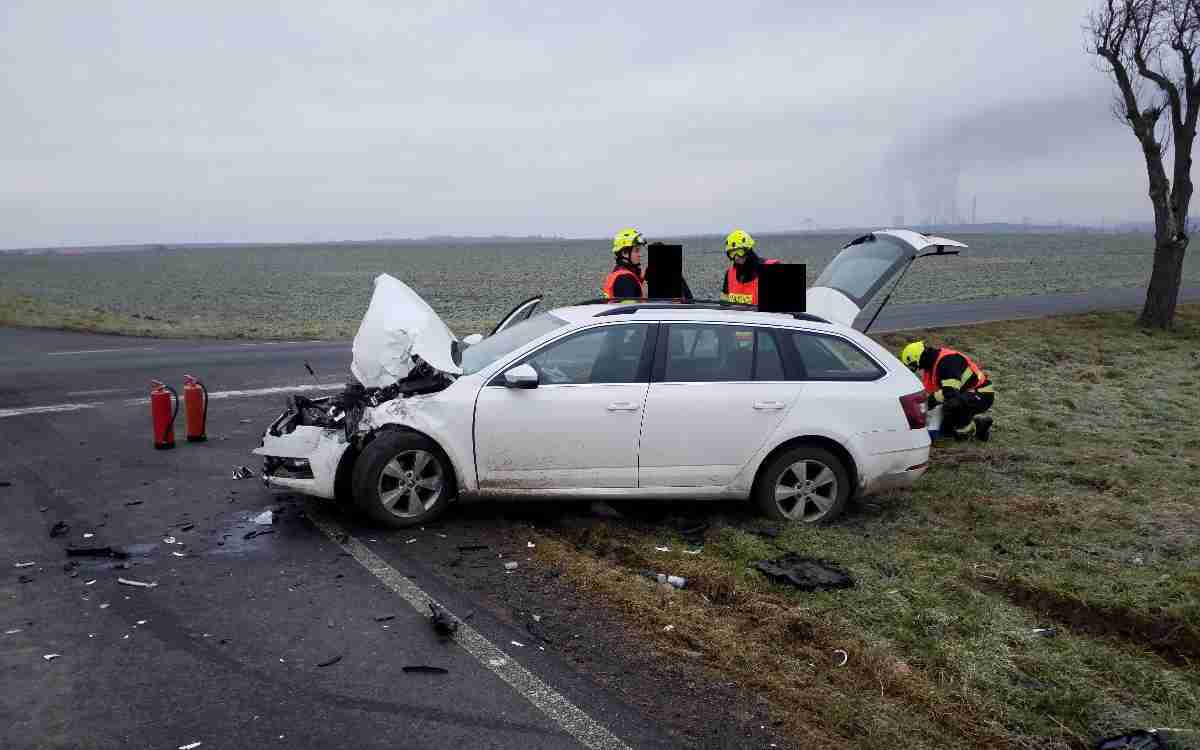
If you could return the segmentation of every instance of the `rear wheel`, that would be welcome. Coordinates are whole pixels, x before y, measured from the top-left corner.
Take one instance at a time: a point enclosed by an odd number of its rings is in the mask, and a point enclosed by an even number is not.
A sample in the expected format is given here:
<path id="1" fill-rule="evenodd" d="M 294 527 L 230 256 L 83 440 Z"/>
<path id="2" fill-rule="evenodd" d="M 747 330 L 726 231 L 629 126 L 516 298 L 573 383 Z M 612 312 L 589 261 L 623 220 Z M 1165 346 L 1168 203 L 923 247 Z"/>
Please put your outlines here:
<path id="1" fill-rule="evenodd" d="M 442 514 L 455 494 L 454 477 L 449 461 L 435 443 L 420 435 L 408 432 L 387 432 L 368 444 L 356 461 L 353 476 L 353 495 L 356 504 L 367 516 L 383 525 L 401 528 L 427 523 Z"/>
<path id="2" fill-rule="evenodd" d="M 774 458 L 764 470 L 756 487 L 754 499 L 764 513 L 773 520 L 817 524 L 828 523 L 841 514 L 848 503 L 851 493 L 849 474 L 842 460 L 831 452 L 818 446 L 803 444 L 786 450 Z"/>

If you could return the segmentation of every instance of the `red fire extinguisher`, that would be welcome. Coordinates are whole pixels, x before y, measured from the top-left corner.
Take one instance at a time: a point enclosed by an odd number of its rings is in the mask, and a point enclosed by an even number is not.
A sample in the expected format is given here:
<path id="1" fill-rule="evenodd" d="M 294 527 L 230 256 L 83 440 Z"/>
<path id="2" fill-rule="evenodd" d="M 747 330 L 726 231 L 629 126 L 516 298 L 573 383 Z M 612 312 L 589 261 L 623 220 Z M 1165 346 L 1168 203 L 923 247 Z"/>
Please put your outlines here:
<path id="1" fill-rule="evenodd" d="M 157 380 L 151 380 L 152 389 L 150 399 L 154 438 L 154 448 L 160 450 L 173 449 L 175 445 L 173 426 L 179 407 L 178 394 L 169 386 Z M 172 398 L 174 398 L 174 406 L 172 409 Z"/>
<path id="2" fill-rule="evenodd" d="M 193 376 L 185 374 L 185 383 L 183 389 L 183 398 L 187 429 L 187 442 L 206 442 L 206 425 L 208 401 L 208 395 L 207 390 L 203 383 Z"/>

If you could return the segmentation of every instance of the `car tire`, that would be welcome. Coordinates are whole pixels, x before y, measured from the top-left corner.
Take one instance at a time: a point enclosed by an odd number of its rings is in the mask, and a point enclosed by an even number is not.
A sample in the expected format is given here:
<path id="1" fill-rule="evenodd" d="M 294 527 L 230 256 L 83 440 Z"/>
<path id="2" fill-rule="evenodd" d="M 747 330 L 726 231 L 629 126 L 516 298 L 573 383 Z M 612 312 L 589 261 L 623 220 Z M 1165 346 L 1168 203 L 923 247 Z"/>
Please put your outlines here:
<path id="1" fill-rule="evenodd" d="M 829 523 L 842 514 L 852 495 L 849 474 L 843 461 L 829 450 L 813 444 L 801 444 L 784 451 L 770 461 L 761 473 L 754 492 L 754 500 L 764 514 L 775 521 L 821 524 Z"/>
<path id="2" fill-rule="evenodd" d="M 454 473 L 446 454 L 433 442 L 420 434 L 401 431 L 390 431 L 380 435 L 366 446 L 355 463 L 353 474 L 353 495 L 355 503 L 366 516 L 378 524 L 394 528 L 404 528 L 431 522 L 443 513 L 456 493 Z"/>

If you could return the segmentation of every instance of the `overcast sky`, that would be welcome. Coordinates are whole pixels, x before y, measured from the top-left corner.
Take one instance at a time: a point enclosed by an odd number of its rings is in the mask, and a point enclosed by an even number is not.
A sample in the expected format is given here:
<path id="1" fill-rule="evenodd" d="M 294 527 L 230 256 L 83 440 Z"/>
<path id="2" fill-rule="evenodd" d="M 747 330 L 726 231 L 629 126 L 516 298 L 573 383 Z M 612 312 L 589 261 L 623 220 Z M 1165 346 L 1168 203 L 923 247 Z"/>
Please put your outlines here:
<path id="1" fill-rule="evenodd" d="M 4 0 L 0 5 L 0 247 L 137 242 L 340 239 L 489 233 L 601 236 L 631 224 L 652 235 L 726 231 L 737 224 L 753 231 L 890 223 L 899 214 L 910 224 L 951 208 L 967 219 L 976 197 L 980 219 L 1086 222 L 1151 219 L 1137 141 L 1112 118 L 1110 84 L 1084 52 L 1081 26 L 1090 0 L 884 2 L 625 2 L 562 4 L 506 2 L 405 3 L 396 0 L 143 2 Z"/>

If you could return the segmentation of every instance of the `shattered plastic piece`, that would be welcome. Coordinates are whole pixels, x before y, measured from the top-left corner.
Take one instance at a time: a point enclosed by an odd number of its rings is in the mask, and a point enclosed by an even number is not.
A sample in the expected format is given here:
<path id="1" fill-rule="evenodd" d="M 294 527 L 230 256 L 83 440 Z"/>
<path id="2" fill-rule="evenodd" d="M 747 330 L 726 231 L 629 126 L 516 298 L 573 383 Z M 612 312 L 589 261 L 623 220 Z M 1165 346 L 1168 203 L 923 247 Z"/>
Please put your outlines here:
<path id="1" fill-rule="evenodd" d="M 197 741 L 187 744 L 179 746 L 178 750 L 193 750 L 201 746 L 202 742 Z"/>
<path id="2" fill-rule="evenodd" d="M 693 555 L 697 555 L 702 554 L 703 548 L 699 548 L 694 550 L 682 550 L 686 554 Z"/>
<path id="3" fill-rule="evenodd" d="M 418 540 L 415 538 L 411 538 L 406 541 L 406 544 L 411 544 L 416 542 Z"/>
<path id="4" fill-rule="evenodd" d="M 101 603 L 99 606 L 100 609 L 106 609 L 112 606 L 108 603 Z"/>
<path id="5" fill-rule="evenodd" d="M 526 645 L 523 643 L 519 642 L 515 640 L 511 640 L 513 641 L 510 641 L 512 645 L 520 647 L 524 647 Z"/>
<path id="6" fill-rule="evenodd" d="M 62 655 L 55 653 L 52 653 L 43 655 L 43 659 L 47 661 L 51 661 L 55 659 L 60 657 Z"/>
<path id="7" fill-rule="evenodd" d="M 1044 637 L 1052 637 L 1057 635 L 1057 629 L 1052 627 L 1050 628 L 1035 628 L 1030 631 L 1032 635 Z"/>
<path id="8" fill-rule="evenodd" d="M 337 663 L 341 661 L 343 657 L 341 653 L 330 658 L 316 664 L 317 667 L 327 667 Z"/>
<path id="9" fill-rule="evenodd" d="M 1156 728 L 1146 730 L 1137 730 L 1129 733 L 1100 740 L 1095 745 L 1096 750 L 1167 750 L 1168 745 Z"/>
<path id="10" fill-rule="evenodd" d="M 181 552 L 175 551 L 173 551 L 172 554 L 173 556 L 182 558 L 187 556 L 186 554 Z"/>
<path id="11" fill-rule="evenodd" d="M 31 561 L 32 562 L 19 562 L 14 564 L 14 567 L 19 569 L 22 568 L 33 567 L 36 563 Z"/>
<path id="12" fill-rule="evenodd" d="M 419 665 L 415 665 L 411 666 L 406 666 L 402 667 L 402 671 L 406 673 L 444 674 L 448 674 L 448 670 L 442 667 Z"/>
<path id="13" fill-rule="evenodd" d="M 536 544 L 534 542 L 530 541 L 531 542 L 527 542 L 527 548 L 531 549 L 536 548 Z"/>
<path id="14" fill-rule="evenodd" d="M 189 531 L 195 528 L 195 523 L 186 523 L 178 528 L 179 530 L 184 532 Z"/>
<path id="15" fill-rule="evenodd" d="M 175 537 L 171 536 L 163 538 L 163 542 L 169 545 L 173 545 L 178 543 Z"/>
<path id="16" fill-rule="evenodd" d="M 686 588 L 686 579 L 682 577 L 678 576 L 659 573 L 655 573 L 648 571 L 643 571 L 643 575 L 662 584 L 668 584 L 676 588 L 681 589 Z"/>
<path id="17" fill-rule="evenodd" d="M 428 602 L 432 614 L 431 623 L 437 633 L 443 636 L 452 636 L 458 629 L 459 623 L 452 615 L 432 602 Z"/>
<path id="18" fill-rule="evenodd" d="M 840 662 L 836 665 L 839 667 L 844 667 L 848 662 L 848 653 L 845 650 L 839 649 L 833 651 L 834 656 L 841 655 Z"/>
<path id="19" fill-rule="evenodd" d="M 143 504 L 143 501 L 139 500 L 135 500 L 131 501 L 124 502 L 125 506 L 131 507 Z"/>
<path id="20" fill-rule="evenodd" d="M 266 510 L 252 518 L 253 522 L 258 525 L 272 525 L 274 520 L 273 515 L 273 511 L 269 510 Z"/>
<path id="21" fill-rule="evenodd" d="M 671 552 L 670 547 L 662 546 L 656 546 L 655 549 L 658 552 Z"/>
<path id="22" fill-rule="evenodd" d="M 10 629 L 5 631 L 4 635 L 11 635 L 23 632 L 23 630 L 19 628 Z"/>
<path id="23" fill-rule="evenodd" d="M 63 521 L 57 521 L 51 528 L 49 533 L 51 538 L 54 538 L 66 535 L 69 531 L 70 525 Z"/>
<path id="24" fill-rule="evenodd" d="M 18 582 L 23 583 L 29 583 L 35 580 L 32 576 L 26 575 L 22 575 L 18 577 Z"/>
<path id="25" fill-rule="evenodd" d="M 95 584 L 96 583 L 96 579 L 92 579 L 88 581 L 85 581 L 84 585 L 86 586 L 90 586 Z"/>
<path id="26" fill-rule="evenodd" d="M 152 588 L 157 586 L 158 582 L 146 582 L 123 578 L 118 578 L 118 583 L 129 586 L 147 588 Z"/>
<path id="27" fill-rule="evenodd" d="M 99 557 L 110 557 L 123 559 L 129 557 L 129 553 L 122 550 L 114 549 L 108 545 L 104 547 L 68 547 L 66 550 L 67 555 L 71 557 L 76 557 L 81 556 L 86 557 L 90 556 Z"/>
<path id="28" fill-rule="evenodd" d="M 275 533 L 275 529 L 255 529 L 243 535 L 243 540 L 248 540 L 258 536 L 266 535 Z"/>
<path id="29" fill-rule="evenodd" d="M 669 632 L 673 630 L 674 630 L 675 626 L 673 624 L 669 624 L 663 627 L 664 632 Z"/>
<path id="30" fill-rule="evenodd" d="M 139 626 L 147 623 L 147 620 L 138 620 L 135 624 Z"/>
<path id="31" fill-rule="evenodd" d="M 253 478 L 255 477 L 254 472 L 244 465 L 235 467 L 232 471 L 232 480 L 241 480 Z"/>
<path id="32" fill-rule="evenodd" d="M 382 616 L 377 616 L 373 619 L 377 622 L 384 622 L 389 621 L 395 619 L 395 615 L 380 615 Z"/>
<path id="33" fill-rule="evenodd" d="M 517 562 L 508 562 L 504 564 L 504 569 L 508 571 L 516 570 L 519 566 Z"/>
<path id="34" fill-rule="evenodd" d="M 84 533 L 82 536 L 83 539 L 89 539 L 95 537 L 94 533 L 88 532 L 89 533 Z"/>
<path id="35" fill-rule="evenodd" d="M 775 582 L 789 584 L 802 590 L 809 591 L 820 589 L 850 588 L 855 584 L 848 574 L 820 560 L 801 556 L 794 553 L 788 553 L 771 561 L 761 560 L 754 563 L 753 567 L 764 573 Z"/>

